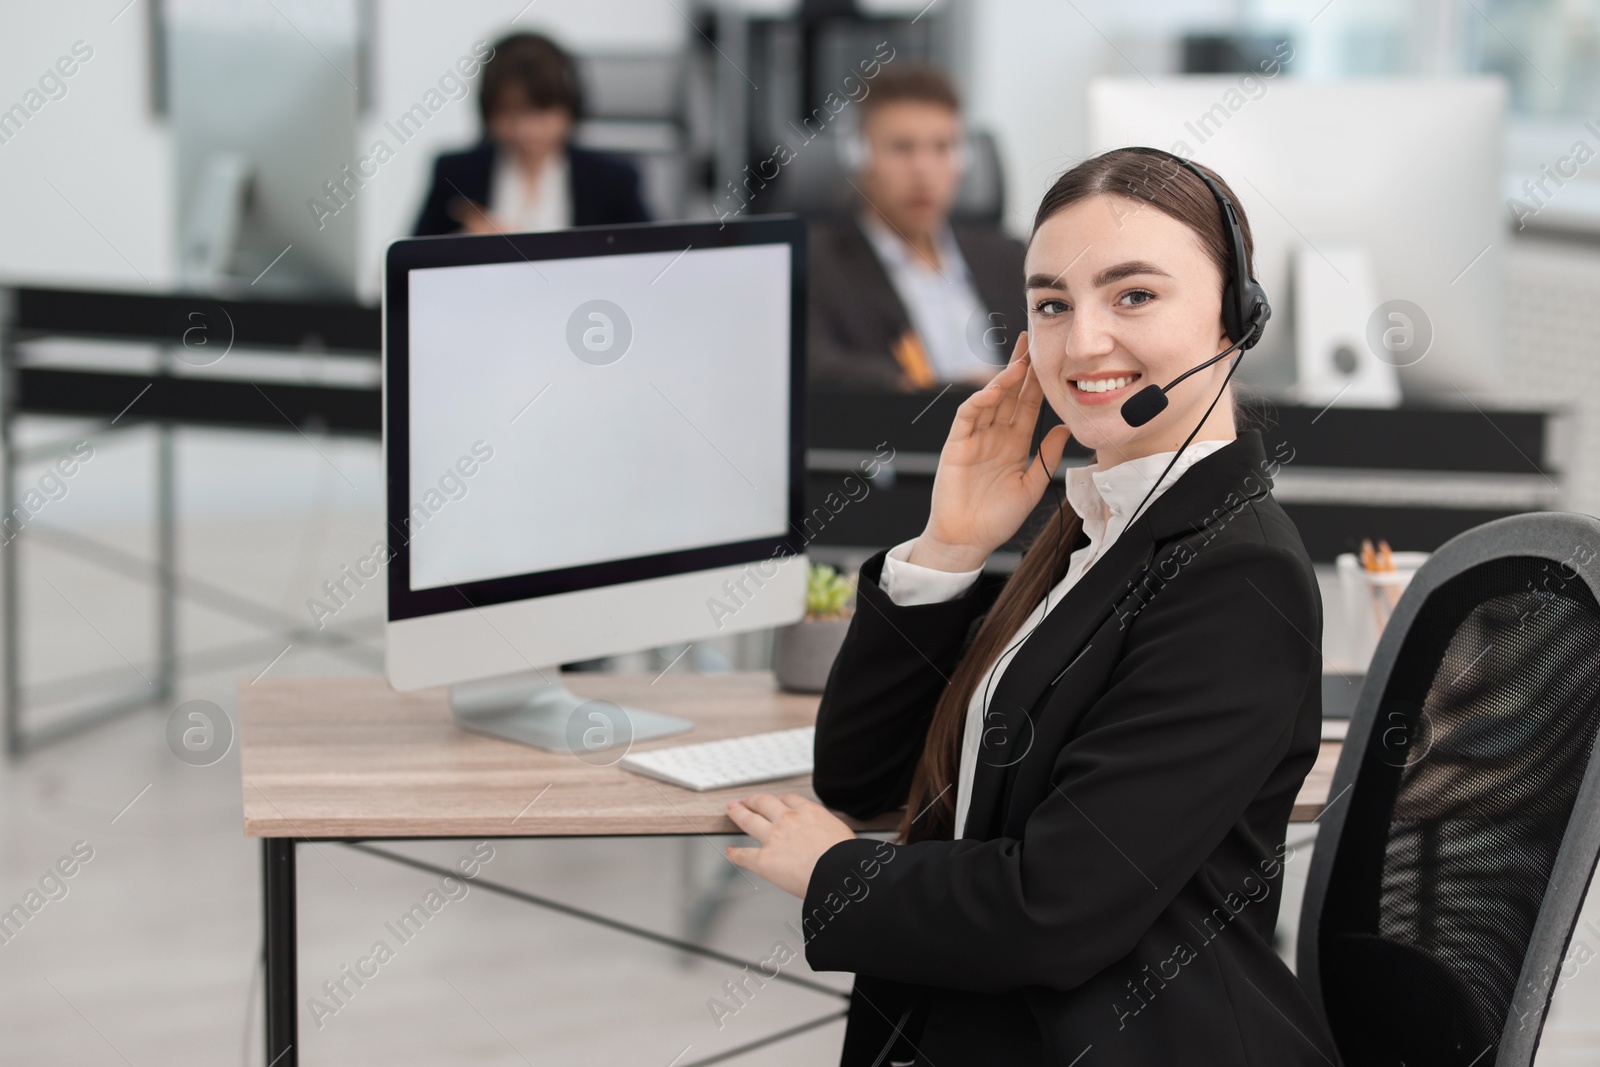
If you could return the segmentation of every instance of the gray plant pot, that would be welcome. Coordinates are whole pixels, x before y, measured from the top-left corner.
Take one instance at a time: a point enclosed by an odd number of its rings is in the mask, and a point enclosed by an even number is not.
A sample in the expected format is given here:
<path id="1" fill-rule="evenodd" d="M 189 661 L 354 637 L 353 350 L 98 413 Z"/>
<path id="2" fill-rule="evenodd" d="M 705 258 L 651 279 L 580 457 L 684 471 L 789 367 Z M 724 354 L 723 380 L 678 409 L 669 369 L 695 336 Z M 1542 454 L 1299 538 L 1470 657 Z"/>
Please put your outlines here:
<path id="1" fill-rule="evenodd" d="M 772 656 L 774 673 L 778 686 L 786 691 L 806 693 L 819 693 L 823 691 L 830 670 L 848 630 L 850 620 L 846 618 L 814 621 L 804 621 L 775 630 Z"/>

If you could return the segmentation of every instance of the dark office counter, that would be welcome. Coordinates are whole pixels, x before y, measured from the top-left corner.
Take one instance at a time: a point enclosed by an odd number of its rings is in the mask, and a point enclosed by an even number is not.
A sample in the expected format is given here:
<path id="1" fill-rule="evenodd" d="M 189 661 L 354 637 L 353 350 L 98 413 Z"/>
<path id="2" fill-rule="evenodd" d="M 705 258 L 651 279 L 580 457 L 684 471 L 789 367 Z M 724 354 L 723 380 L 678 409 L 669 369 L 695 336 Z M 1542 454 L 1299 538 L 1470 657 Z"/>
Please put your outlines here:
<path id="1" fill-rule="evenodd" d="M 20 356 L 21 345 L 34 341 L 64 338 L 163 345 L 183 363 L 202 367 L 217 353 L 233 350 L 304 355 L 321 353 L 380 358 L 381 326 L 379 309 L 350 302 L 224 299 L 199 294 L 122 292 L 16 287 L 4 290 L 4 317 L 0 321 L 0 355 L 10 382 L 5 413 L 117 417 L 126 412 L 126 420 L 258 429 L 312 429 L 376 437 L 381 431 L 381 390 L 185 374 L 133 365 L 126 371 L 97 362 L 82 366 L 34 366 Z"/>
<path id="2" fill-rule="evenodd" d="M 1313 561 L 1331 563 L 1338 553 L 1357 549 L 1362 538 L 1387 539 L 1396 549 L 1430 551 L 1464 530 L 1504 515 L 1561 507 L 1560 475 L 1550 448 L 1552 413 L 1540 411 L 1408 406 L 1392 409 L 1311 406 L 1256 401 L 1252 420 L 1262 431 L 1268 455 L 1283 458 L 1276 495 L 1298 527 Z M 875 550 L 917 535 L 926 519 L 938 454 L 957 406 L 972 389 L 953 386 L 943 393 L 896 394 L 813 391 L 808 402 L 810 522 L 806 531 L 822 555 Z M 1025 533 L 1054 518 L 1056 495 L 1051 492 L 1024 528 Z M 1085 463 L 1088 454 L 1074 444 L 1067 449 L 1068 463 Z M 862 470 L 877 470 L 878 477 L 865 482 Z M 1025 536 L 1005 547 L 1018 551 Z"/>

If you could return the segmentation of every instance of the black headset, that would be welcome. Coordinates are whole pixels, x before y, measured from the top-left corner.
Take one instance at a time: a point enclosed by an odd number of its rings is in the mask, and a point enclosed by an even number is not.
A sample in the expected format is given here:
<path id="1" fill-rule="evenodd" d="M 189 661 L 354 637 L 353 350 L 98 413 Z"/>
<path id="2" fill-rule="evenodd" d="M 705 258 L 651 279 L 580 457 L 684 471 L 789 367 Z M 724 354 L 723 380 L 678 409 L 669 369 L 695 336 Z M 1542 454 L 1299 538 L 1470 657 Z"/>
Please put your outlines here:
<path id="1" fill-rule="evenodd" d="M 1167 393 L 1183 380 L 1221 360 L 1236 350 L 1241 353 L 1257 343 L 1271 314 L 1271 307 L 1264 289 L 1249 272 L 1245 244 L 1234 204 L 1216 182 L 1193 163 L 1177 155 L 1156 149 L 1140 147 L 1136 151 L 1162 156 L 1188 169 L 1204 182 L 1219 204 L 1233 268 L 1223 288 L 1221 310 L 1224 328 L 1233 345 L 1217 355 L 1183 373 L 1165 386 L 1152 384 L 1124 401 L 1121 412 L 1130 426 L 1143 426 L 1167 408 Z"/>
<path id="2" fill-rule="evenodd" d="M 1191 171 L 1205 183 L 1219 204 L 1233 263 L 1232 276 L 1225 282 L 1221 306 L 1224 328 L 1233 344 L 1222 352 L 1185 372 L 1164 386 L 1150 385 L 1124 402 L 1120 414 L 1130 426 L 1143 426 L 1168 407 L 1167 393 L 1186 378 L 1214 364 L 1236 350 L 1240 353 L 1233 361 L 1215 398 L 1128 520 L 1127 526 L 1131 527 L 1166 476 L 1210 416 L 1236 370 L 1245 350 L 1257 343 L 1272 312 L 1264 288 L 1249 274 L 1245 245 L 1235 206 L 1215 181 L 1191 162 L 1175 154 L 1149 148 L 1139 148 L 1138 151 L 1166 157 Z"/>
<path id="3" fill-rule="evenodd" d="M 1250 273 L 1247 261 L 1245 243 L 1235 207 L 1230 198 L 1212 178 L 1191 162 L 1171 153 L 1166 153 L 1201 179 L 1211 191 L 1220 207 L 1233 263 L 1232 277 L 1225 284 L 1222 297 L 1222 311 L 1224 327 L 1230 339 L 1239 342 L 1241 351 L 1252 347 L 1259 341 L 1266 322 L 1271 318 L 1271 307 L 1264 289 Z"/>

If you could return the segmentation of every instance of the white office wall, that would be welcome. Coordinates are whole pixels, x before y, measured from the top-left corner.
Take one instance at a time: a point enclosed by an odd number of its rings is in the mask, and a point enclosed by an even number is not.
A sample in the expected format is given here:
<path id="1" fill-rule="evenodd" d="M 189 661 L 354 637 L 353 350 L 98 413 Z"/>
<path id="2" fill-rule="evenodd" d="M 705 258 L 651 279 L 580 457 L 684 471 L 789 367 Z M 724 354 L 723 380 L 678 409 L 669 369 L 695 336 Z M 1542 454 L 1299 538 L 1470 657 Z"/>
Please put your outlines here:
<path id="1" fill-rule="evenodd" d="M 1237 25 L 1238 5 L 1230 0 L 1153 0 L 1132 4 L 1111 0 L 1064 3 L 1059 0 L 970 0 L 970 121 L 997 134 L 1006 169 L 1007 229 L 1025 237 L 1042 195 L 1059 174 L 1084 158 L 1086 143 L 1086 83 L 1101 74 L 1154 77 L 1177 70 L 1176 36 L 1189 30 L 1222 30 Z"/>
<path id="2" fill-rule="evenodd" d="M 171 156 L 165 129 L 150 113 L 147 24 L 142 3 L 122 10 L 128 0 L 92 0 L 69 4 L 39 4 L 10 0 L 0 7 L 0 111 L 26 101 L 29 92 L 79 40 L 92 56 L 63 81 L 66 93 L 47 85 L 60 98 L 34 97 L 45 102 L 0 147 L 0 279 L 137 288 L 167 284 L 172 278 Z"/>
<path id="3" fill-rule="evenodd" d="M 990 130 L 998 139 L 1006 176 L 1006 227 L 1019 237 L 1029 233 L 1032 216 L 1042 196 L 1056 176 L 1081 159 L 1086 138 L 1085 84 L 1091 73 L 1103 72 L 1117 55 L 1072 7 L 1049 0 L 990 0 L 980 6 L 973 28 L 968 113 L 972 124 Z"/>

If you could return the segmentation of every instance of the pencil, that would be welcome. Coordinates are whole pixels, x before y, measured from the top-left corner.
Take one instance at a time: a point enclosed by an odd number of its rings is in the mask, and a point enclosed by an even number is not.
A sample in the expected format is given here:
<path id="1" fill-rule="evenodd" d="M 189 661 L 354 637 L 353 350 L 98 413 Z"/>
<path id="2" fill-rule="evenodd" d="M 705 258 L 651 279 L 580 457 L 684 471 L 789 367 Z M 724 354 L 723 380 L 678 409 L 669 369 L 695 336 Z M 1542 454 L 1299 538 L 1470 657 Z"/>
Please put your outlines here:
<path id="1" fill-rule="evenodd" d="M 1378 554 L 1379 566 L 1382 571 L 1388 573 L 1396 573 L 1397 569 L 1390 546 L 1386 540 L 1379 540 L 1378 545 Z M 1396 605 L 1401 594 L 1401 588 L 1397 585 L 1385 585 L 1384 590 L 1391 612 Z"/>

